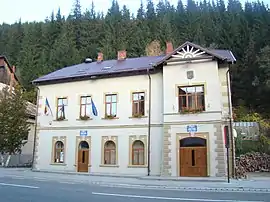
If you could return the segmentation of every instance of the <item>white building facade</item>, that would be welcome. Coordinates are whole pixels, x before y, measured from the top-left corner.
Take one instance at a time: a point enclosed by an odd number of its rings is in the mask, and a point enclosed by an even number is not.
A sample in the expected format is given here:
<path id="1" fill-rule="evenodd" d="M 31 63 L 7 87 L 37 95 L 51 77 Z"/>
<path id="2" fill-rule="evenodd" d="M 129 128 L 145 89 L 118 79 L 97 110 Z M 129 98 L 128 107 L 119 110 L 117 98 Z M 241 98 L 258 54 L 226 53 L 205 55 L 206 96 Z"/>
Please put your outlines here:
<path id="1" fill-rule="evenodd" d="M 171 43 L 167 44 L 166 55 L 136 58 L 125 58 L 125 52 L 119 52 L 117 60 L 104 61 L 101 52 L 96 62 L 87 61 L 82 64 L 64 68 L 33 81 L 39 88 L 38 102 L 39 106 L 37 125 L 35 156 L 34 166 L 36 170 L 43 170 L 81 172 L 140 176 L 150 175 L 179 176 L 224 176 L 226 169 L 226 159 L 223 127 L 227 124 L 226 115 L 229 111 L 229 98 L 226 74 L 230 64 L 236 61 L 231 51 L 219 50 L 211 51 L 189 42 L 187 42 L 173 51 Z"/>

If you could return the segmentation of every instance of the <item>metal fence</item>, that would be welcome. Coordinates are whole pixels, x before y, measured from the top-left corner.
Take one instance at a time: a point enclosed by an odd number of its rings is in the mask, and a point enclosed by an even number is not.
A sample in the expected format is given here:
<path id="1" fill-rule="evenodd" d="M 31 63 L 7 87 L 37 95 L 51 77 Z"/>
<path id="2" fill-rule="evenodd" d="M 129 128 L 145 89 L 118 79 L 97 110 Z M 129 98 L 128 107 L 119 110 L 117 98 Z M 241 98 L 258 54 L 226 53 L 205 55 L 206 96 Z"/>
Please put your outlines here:
<path id="1" fill-rule="evenodd" d="M 235 122 L 234 121 L 233 126 L 237 132 L 237 136 L 240 137 L 241 137 L 242 140 L 258 140 L 260 133 L 260 127 L 258 123 L 256 122 Z"/>

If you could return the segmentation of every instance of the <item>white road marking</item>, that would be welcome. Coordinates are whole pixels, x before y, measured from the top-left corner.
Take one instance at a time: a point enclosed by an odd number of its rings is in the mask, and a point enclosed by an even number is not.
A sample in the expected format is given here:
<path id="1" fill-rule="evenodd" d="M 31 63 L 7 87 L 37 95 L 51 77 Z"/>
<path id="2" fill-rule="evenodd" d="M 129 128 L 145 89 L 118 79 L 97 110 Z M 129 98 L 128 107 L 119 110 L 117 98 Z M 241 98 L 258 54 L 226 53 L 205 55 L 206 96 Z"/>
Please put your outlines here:
<path id="1" fill-rule="evenodd" d="M 39 187 L 25 185 L 13 184 L 4 183 L 0 183 L 0 187 L 1 185 L 4 186 L 10 186 L 15 187 L 28 188 L 35 189 L 39 189 Z"/>
<path id="2" fill-rule="evenodd" d="M 233 200 L 211 199 L 187 198 L 179 198 L 167 197 L 151 196 L 133 195 L 126 195 L 120 194 L 106 193 L 92 192 L 93 195 L 110 196 L 120 197 L 133 198 L 151 199 L 162 200 L 169 200 L 186 201 L 193 201 L 210 202 L 264 202 L 262 201 L 247 201 Z"/>
<path id="3" fill-rule="evenodd" d="M 59 183 L 64 184 L 75 184 L 77 183 L 64 181 L 59 181 Z"/>

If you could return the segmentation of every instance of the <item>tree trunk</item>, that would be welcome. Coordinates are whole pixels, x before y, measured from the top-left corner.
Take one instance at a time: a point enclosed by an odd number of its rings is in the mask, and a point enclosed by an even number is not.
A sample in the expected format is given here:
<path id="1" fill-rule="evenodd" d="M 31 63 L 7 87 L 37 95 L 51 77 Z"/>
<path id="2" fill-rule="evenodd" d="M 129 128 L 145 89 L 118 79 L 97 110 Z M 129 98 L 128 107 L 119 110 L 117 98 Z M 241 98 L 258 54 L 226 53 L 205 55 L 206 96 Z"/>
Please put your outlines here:
<path id="1" fill-rule="evenodd" d="M 5 167 L 8 167 L 9 162 L 11 157 L 11 155 L 9 154 L 5 164 Z"/>
<path id="2" fill-rule="evenodd" d="M 2 154 L 0 154 L 0 164 L 3 168 L 4 164 L 4 155 Z"/>

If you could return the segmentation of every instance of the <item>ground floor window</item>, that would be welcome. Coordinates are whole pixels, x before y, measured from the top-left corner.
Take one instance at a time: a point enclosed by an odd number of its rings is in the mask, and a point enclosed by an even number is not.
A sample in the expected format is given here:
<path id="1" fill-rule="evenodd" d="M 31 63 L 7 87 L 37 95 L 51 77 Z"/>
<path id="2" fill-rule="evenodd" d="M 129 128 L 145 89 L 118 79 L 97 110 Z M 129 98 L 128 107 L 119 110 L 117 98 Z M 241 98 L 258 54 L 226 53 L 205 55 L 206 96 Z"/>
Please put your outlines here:
<path id="1" fill-rule="evenodd" d="M 112 141 L 107 141 L 104 145 L 104 164 L 107 165 L 116 165 L 116 144 Z"/>
<path id="2" fill-rule="evenodd" d="M 54 163 L 64 163 L 64 143 L 61 141 L 57 141 L 54 146 L 55 146 L 54 153 Z"/>
<path id="3" fill-rule="evenodd" d="M 144 159 L 145 153 L 145 147 L 143 142 L 139 140 L 138 140 L 134 141 L 134 142 L 132 146 L 132 165 L 144 165 L 145 163 L 145 157 Z"/>

